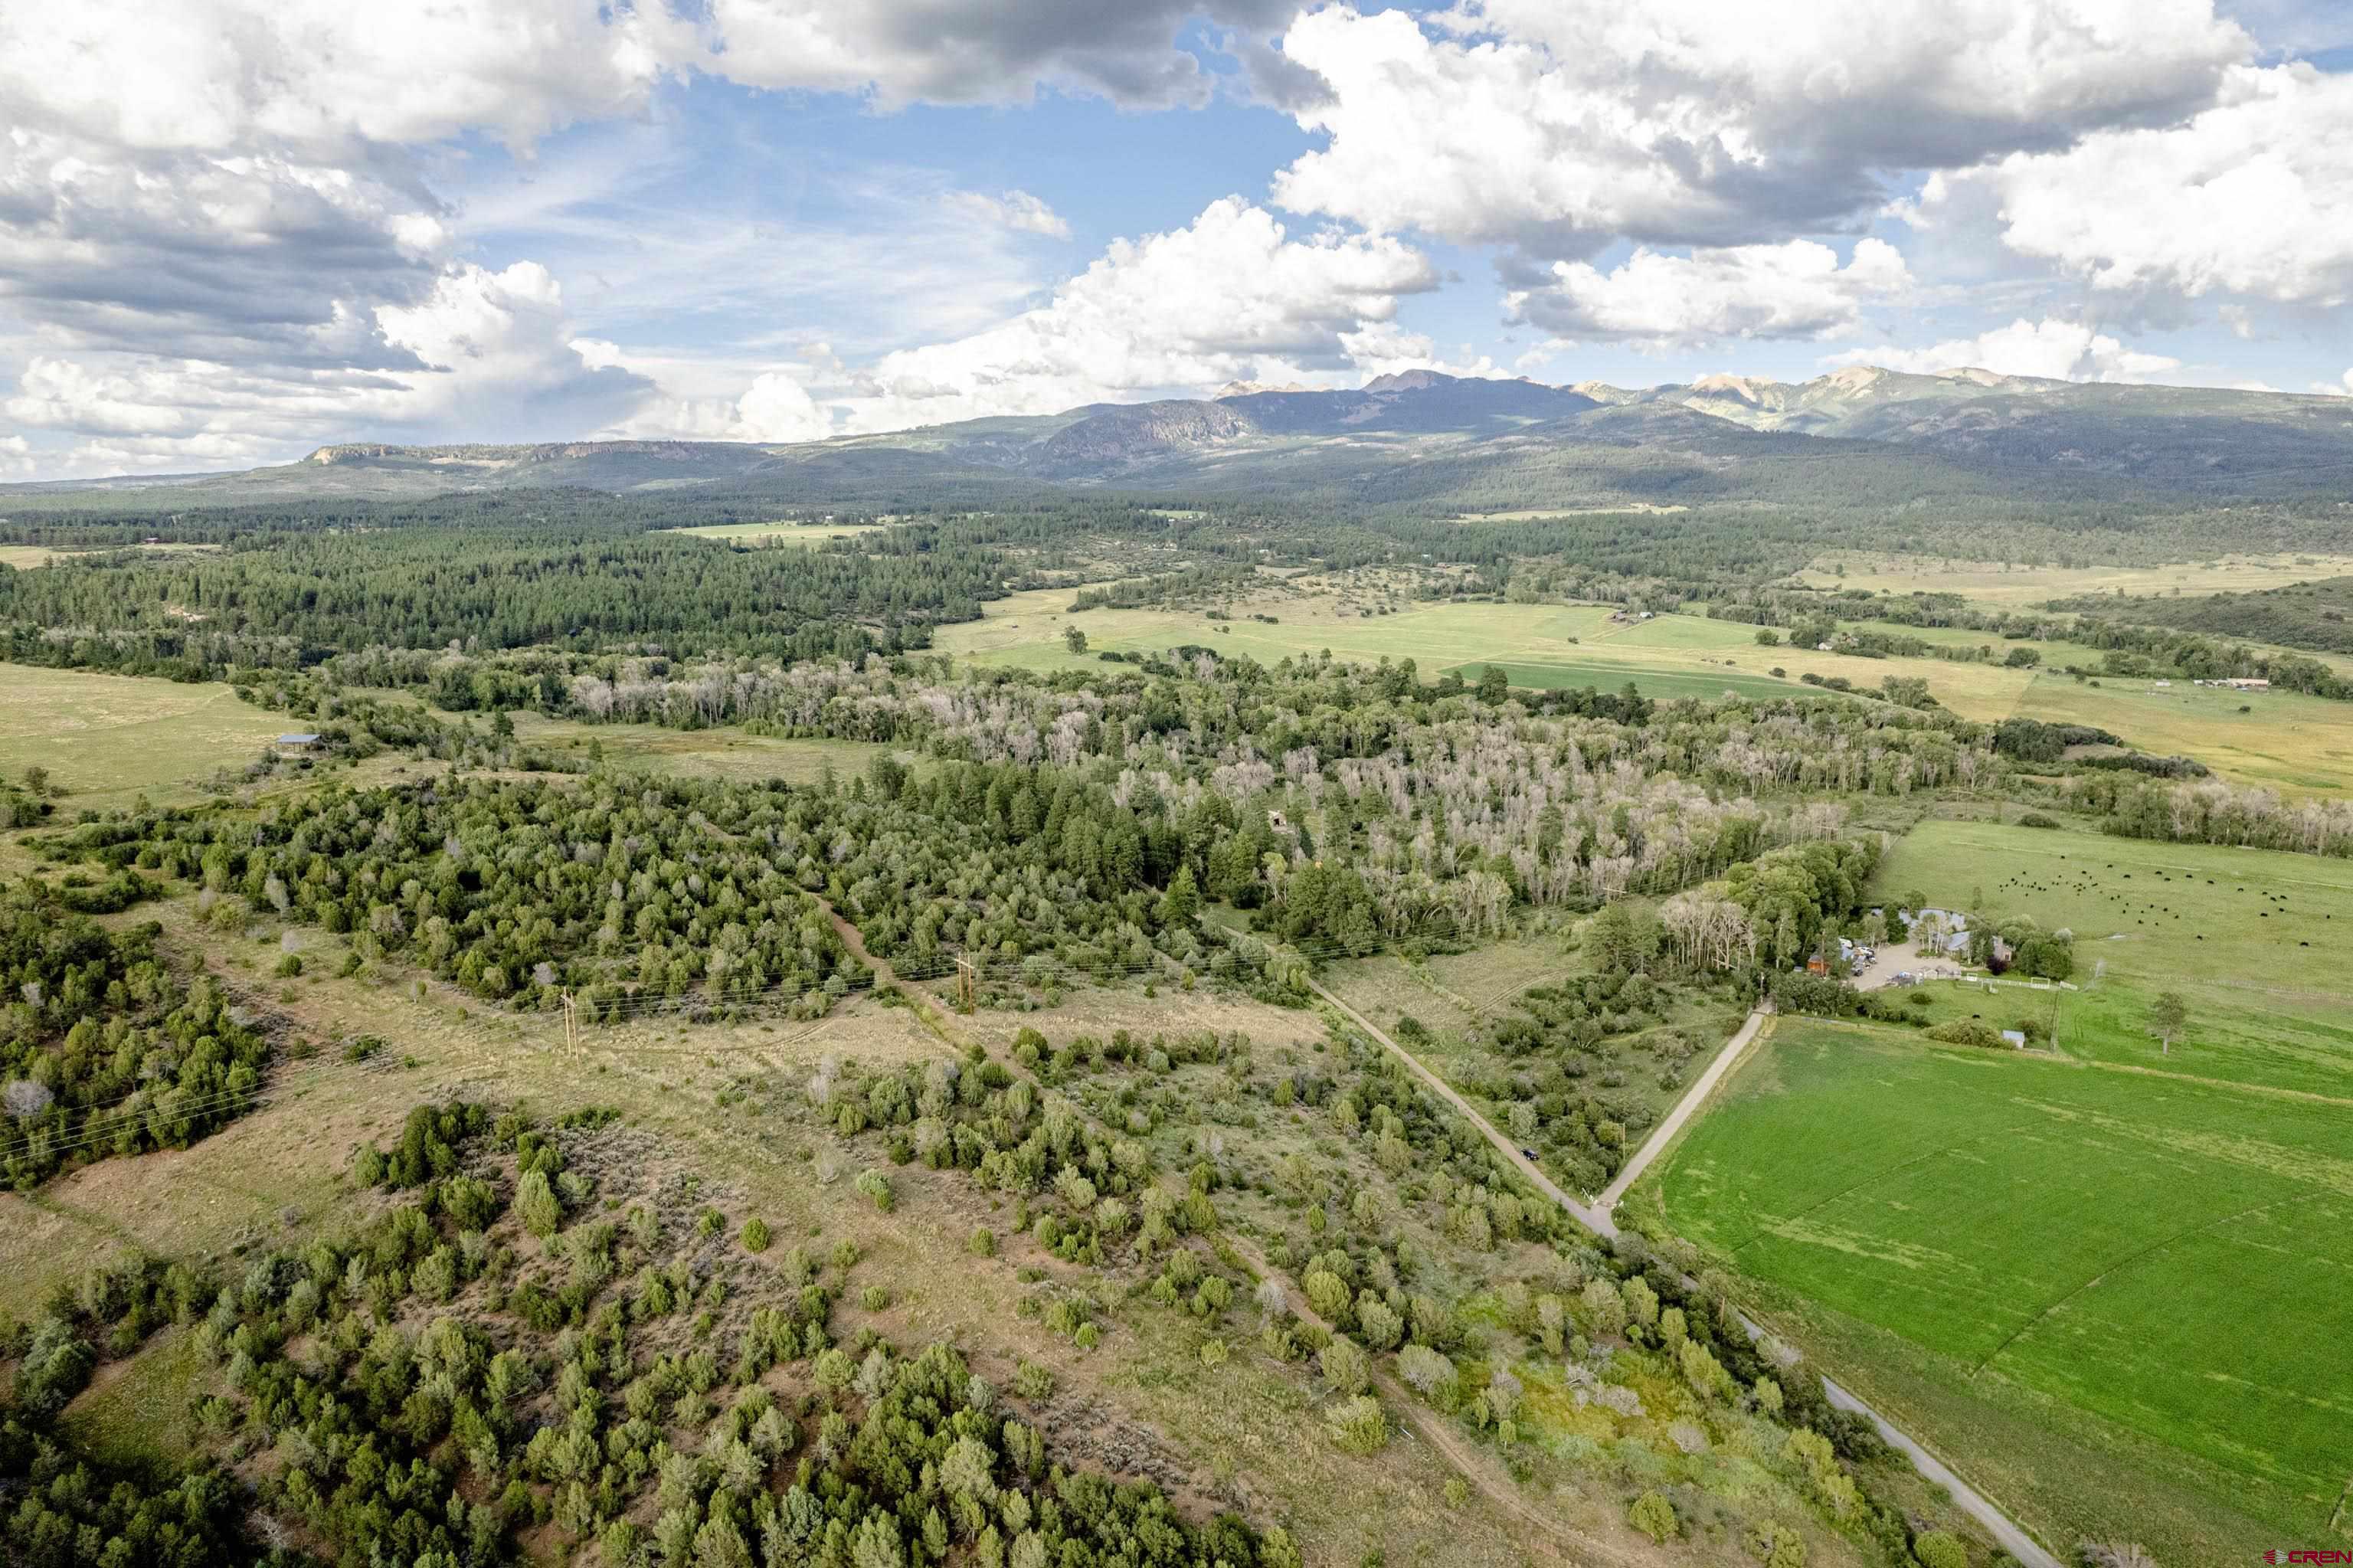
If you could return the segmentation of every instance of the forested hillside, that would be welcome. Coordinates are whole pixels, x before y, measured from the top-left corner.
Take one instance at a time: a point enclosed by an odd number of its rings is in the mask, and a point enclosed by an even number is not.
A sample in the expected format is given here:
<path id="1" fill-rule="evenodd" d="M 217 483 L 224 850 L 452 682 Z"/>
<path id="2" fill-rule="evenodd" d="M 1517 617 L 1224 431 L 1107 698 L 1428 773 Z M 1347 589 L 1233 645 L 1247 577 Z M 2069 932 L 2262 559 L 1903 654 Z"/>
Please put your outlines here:
<path id="1" fill-rule="evenodd" d="M 2218 636 L 2249 639 L 2321 652 L 2353 653 L 2353 625 L 2347 617 L 2353 609 L 2353 577 L 2339 577 L 2254 593 L 2187 597 L 2112 596 L 2055 600 L 2052 609 L 2076 611 L 2119 621 L 2142 623 Z"/>

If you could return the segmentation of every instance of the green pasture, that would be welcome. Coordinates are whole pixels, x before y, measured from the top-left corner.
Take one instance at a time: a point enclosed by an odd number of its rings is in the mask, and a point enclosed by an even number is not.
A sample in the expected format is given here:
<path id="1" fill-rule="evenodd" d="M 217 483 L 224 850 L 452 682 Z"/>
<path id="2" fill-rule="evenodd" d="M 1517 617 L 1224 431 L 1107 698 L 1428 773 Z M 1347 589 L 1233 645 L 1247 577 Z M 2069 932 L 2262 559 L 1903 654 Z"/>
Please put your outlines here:
<path id="1" fill-rule="evenodd" d="M 1808 690 L 1790 680 L 1730 671 L 1716 674 L 1653 669 L 1618 662 L 1590 660 L 1572 662 L 1517 662 L 1503 664 L 1511 686 L 1537 690 L 1591 688 L 1615 692 L 1630 682 L 1646 698 L 1662 699 L 1690 697 L 1715 699 L 1729 692 L 1750 696 L 1771 697 Z M 1452 667 L 1466 683 L 1477 683 L 1488 666 L 1475 662 Z"/>
<path id="2" fill-rule="evenodd" d="M 1963 1406 L 1982 1403 L 2041 1453 L 1986 1453 L 1946 1429 L 1946 1446 L 2000 1471 L 1999 1491 L 2052 1540 L 2143 1538 L 2162 1562 L 2205 1562 L 2238 1515 L 2300 1539 L 2321 1539 L 2353 1469 L 2353 1372 L 2340 1351 L 2353 1328 L 2353 1148 L 2346 1135 L 2349 1104 L 2195 1077 L 2097 1069 L 2062 1056 L 1940 1046 L 1905 1031 L 1788 1018 L 1745 1064 L 1637 1200 L 1741 1272 L 1839 1320 L 1886 1332 L 1918 1349 L 1912 1372 L 1943 1393 L 1894 1416 L 1925 1421 L 1932 1446 Z M 2086 1436 L 2108 1457 L 2126 1456 L 2125 1482 L 2081 1489 L 2067 1452 Z M 1871 1372 L 1832 1356 L 1840 1375 Z"/>
<path id="3" fill-rule="evenodd" d="M 1917 890 L 1936 906 L 1972 908 L 1996 917 L 2021 915 L 2074 932 L 2078 982 L 2111 977 L 2147 991 L 2172 988 L 2213 992 L 2229 1005 L 2302 1012 L 2306 1004 L 2353 1006 L 2353 862 L 2279 852 L 2127 839 L 2073 830 L 2031 829 L 1982 821 L 1934 820 L 1924 821 L 1889 849 L 1873 877 L 1873 896 L 1893 903 Z"/>

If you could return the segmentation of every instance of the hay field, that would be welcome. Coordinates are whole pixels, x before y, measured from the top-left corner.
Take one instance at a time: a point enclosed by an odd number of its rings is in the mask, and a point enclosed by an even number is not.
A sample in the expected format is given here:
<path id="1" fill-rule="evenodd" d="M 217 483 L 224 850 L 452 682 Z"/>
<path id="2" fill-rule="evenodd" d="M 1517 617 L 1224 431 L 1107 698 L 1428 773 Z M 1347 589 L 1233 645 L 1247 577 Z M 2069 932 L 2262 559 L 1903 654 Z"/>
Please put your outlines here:
<path id="1" fill-rule="evenodd" d="M 2353 1465 L 2353 1382 L 2337 1350 L 2353 1331 L 2353 1160 L 2347 1159 L 2345 1105 L 2283 1098 L 2230 1084 L 2088 1071 L 2061 1057 L 1937 1046 L 1905 1031 L 1788 1019 L 1649 1181 L 1668 1224 L 1769 1287 L 1811 1304 L 1821 1319 L 1882 1330 L 1915 1347 L 1915 1374 L 1987 1410 L 1964 1431 L 1955 1412 L 1896 1398 L 1891 1414 L 1957 1456 L 2050 1540 L 2141 1539 L 2165 1562 L 2215 1562 L 2246 1540 L 2247 1520 L 2298 1539 L 2322 1539 Z M 2123 1459 L 2134 1481 L 2094 1487 L 2069 1455 L 2079 1446 Z M 1875 1399 L 1874 1360 L 1831 1351 L 1831 1366 Z M 1989 1446 L 1981 1420 L 2010 1434 Z"/>
<path id="2" fill-rule="evenodd" d="M 2246 693 L 2176 683 L 2160 690 L 2149 680 L 2101 676 L 2098 686 L 2061 674 L 2041 673 L 2030 682 L 2014 707 L 2017 717 L 2098 726 L 2152 753 L 2191 755 L 2231 780 L 2289 793 L 2342 797 L 2353 793 L 2353 705 L 2286 691 Z"/>
<path id="3" fill-rule="evenodd" d="M 182 683 L 158 679 L 0 664 L 0 770 L 16 779 L 26 767 L 40 766 L 70 792 L 59 808 L 64 812 L 129 805 L 143 791 L 158 804 L 197 798 L 197 784 L 220 768 L 246 765 L 294 721 L 241 702 L 226 683 Z"/>
<path id="4" fill-rule="evenodd" d="M 2207 561 L 2140 567 L 2116 567 L 2076 568 L 1946 560 L 1924 556 L 1848 552 L 1820 557 L 1791 580 L 1823 588 L 1862 588 L 1906 595 L 1915 592 L 1953 593 L 1993 608 L 2020 609 L 2040 605 L 2052 599 L 2100 593 L 2198 595 L 2267 588 L 2353 572 L 2353 556 L 2297 554 L 2270 556 L 2221 555 Z"/>
<path id="5" fill-rule="evenodd" d="M 701 525 L 662 531 L 733 545 L 805 546 L 822 544 L 834 539 L 852 538 L 881 532 L 886 524 L 802 524 L 781 520 L 776 522 Z"/>
<path id="6" fill-rule="evenodd" d="M 1635 686 L 1651 697 L 1719 697 L 1726 689 L 1755 696 L 1800 691 L 1803 674 L 1841 677 L 1871 692 L 1888 675 L 1925 678 L 1937 699 L 1966 718 L 1993 720 L 2009 716 L 2032 673 L 1933 659 L 1873 659 L 1757 644 L 1753 626 L 1672 614 L 1643 621 L 1612 621 L 1609 607 L 1594 605 L 1461 603 L 1413 604 L 1390 614 L 1359 616 L 1328 592 L 1234 602 L 1231 620 L 1211 620 L 1198 610 L 1148 609 L 1068 611 L 1072 589 L 1023 593 L 986 606 L 982 621 L 941 628 L 934 646 L 981 663 L 1043 670 L 1098 668 L 1101 652 L 1159 652 L 1193 643 L 1268 662 L 1329 650 L 1335 658 L 1366 663 L 1412 658 L 1425 681 L 1451 670 L 1474 681 L 1489 662 L 1504 665 L 1514 684 L 1534 689 Z M 1069 653 L 1061 639 L 1071 625 L 1087 633 L 1087 652 Z M 1246 619 L 1253 610 L 1274 614 L 1277 625 Z"/>

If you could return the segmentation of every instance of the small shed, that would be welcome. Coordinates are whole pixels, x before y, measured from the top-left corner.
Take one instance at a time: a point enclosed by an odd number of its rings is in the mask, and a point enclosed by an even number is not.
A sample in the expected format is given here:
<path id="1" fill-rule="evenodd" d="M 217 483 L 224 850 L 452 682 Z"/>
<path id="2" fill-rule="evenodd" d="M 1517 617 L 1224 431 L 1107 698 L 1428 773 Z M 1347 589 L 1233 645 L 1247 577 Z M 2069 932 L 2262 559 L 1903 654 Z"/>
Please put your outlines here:
<path id="1" fill-rule="evenodd" d="M 320 734 L 310 732 L 294 732 L 280 735 L 274 743 L 280 752 L 291 755 L 309 755 L 318 750 L 322 743 Z"/>
<path id="2" fill-rule="evenodd" d="M 2002 1040 L 2012 1047 L 2023 1049 L 2027 1044 L 2027 1038 L 2023 1032 L 2016 1030 L 2005 1030 L 2000 1032 Z"/>

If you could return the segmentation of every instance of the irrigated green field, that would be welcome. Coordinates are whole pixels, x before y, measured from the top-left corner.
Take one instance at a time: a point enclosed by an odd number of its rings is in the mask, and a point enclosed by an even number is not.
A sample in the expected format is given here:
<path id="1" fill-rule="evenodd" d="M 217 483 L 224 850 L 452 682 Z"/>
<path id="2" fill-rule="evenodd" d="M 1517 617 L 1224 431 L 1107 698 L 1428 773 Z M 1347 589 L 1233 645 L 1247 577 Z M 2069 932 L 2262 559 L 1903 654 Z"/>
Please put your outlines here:
<path id="1" fill-rule="evenodd" d="M 1807 1299 L 1800 1321 L 1871 1326 L 1923 1350 L 1915 1375 L 1978 1405 L 1976 1439 L 1899 1395 L 1890 1400 L 1901 1423 L 1928 1415 L 1926 1436 L 2052 1540 L 2142 1538 L 2164 1563 L 2221 1562 L 2248 1542 L 2247 1521 L 2313 1541 L 2327 1531 L 2353 1466 L 2353 1380 L 2340 1350 L 2353 1333 L 2353 1101 L 2284 1097 L 2231 1084 L 2090 1069 L 2063 1058 L 1938 1046 L 1902 1031 L 1789 1019 L 1651 1180 L 1669 1224 L 1771 1287 Z M 2074 1443 L 2099 1450 L 2145 1478 L 2141 1485 L 2090 1487 L 2064 1453 Z M 1831 1367 L 1873 1397 L 1889 1397 L 1866 1359 L 1853 1365 L 1832 1344 Z M 2016 1436 L 1988 1446 L 1986 1429 L 2040 1433 L 2022 1453 Z"/>
<path id="2" fill-rule="evenodd" d="M 1939 1045 L 1905 1030 L 1784 1019 L 1633 1202 L 1730 1261 L 1812 1351 L 2062 1547 L 2074 1539 L 2143 1539 L 2165 1563 L 2220 1562 L 2262 1529 L 2319 1540 L 2337 1520 L 2353 1467 L 2353 1373 L 2338 1349 L 2353 1332 L 2353 969 L 2336 956 L 2353 927 L 2353 863 L 2284 853 L 2160 843 L 1975 821 L 1927 821 L 1897 843 L 1880 865 L 1873 895 L 2033 917 L 2076 932 L 2078 992 L 1937 985 L 1931 1016 L 2054 1024 L 2055 1049 L 2017 1054 Z M 2190 1021 L 2168 1051 L 2150 1025 L 2150 1002 L 2164 989 L 2187 998 Z"/>

